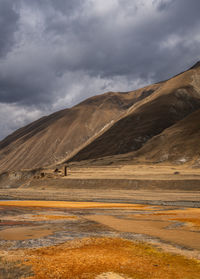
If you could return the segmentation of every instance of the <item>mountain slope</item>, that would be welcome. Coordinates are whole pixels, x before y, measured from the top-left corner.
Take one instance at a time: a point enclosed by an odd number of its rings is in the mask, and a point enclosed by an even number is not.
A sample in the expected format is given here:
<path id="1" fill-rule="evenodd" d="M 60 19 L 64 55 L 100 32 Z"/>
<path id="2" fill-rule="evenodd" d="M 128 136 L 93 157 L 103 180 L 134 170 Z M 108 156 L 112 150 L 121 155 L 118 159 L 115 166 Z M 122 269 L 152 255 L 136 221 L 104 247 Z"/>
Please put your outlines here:
<path id="1" fill-rule="evenodd" d="M 156 162 L 173 161 L 171 162 L 183 163 L 189 161 L 193 161 L 193 164 L 200 165 L 200 109 L 199 109 L 174 125 L 170 127 L 164 131 L 160 134 L 156 136 L 149 141 L 138 151 L 133 155 L 136 157 L 142 157 L 146 160 Z"/>
<path id="2" fill-rule="evenodd" d="M 142 146 L 152 138 L 162 132 L 167 128 L 177 123 L 193 112 L 200 108 L 200 63 L 198 63 L 189 70 L 165 82 L 152 94 L 148 97 L 132 106 L 128 111 L 127 115 L 126 115 L 115 123 L 110 129 L 106 131 L 100 136 L 70 159 L 70 161 L 78 161 L 92 159 L 126 153 L 140 149 Z"/>
<path id="3" fill-rule="evenodd" d="M 157 135 L 161 135 L 170 127 L 175 127 L 191 114 L 200 109 L 200 61 L 190 69 L 170 79 L 160 83 L 147 86 L 138 90 L 124 93 L 116 92 L 110 92 L 90 98 L 75 106 L 70 109 L 63 110 L 42 118 L 18 130 L 0 142 L 0 171 L 43 167 L 69 161 L 79 161 L 89 159 L 95 159 L 107 156 L 113 156 L 133 153 L 143 157 L 144 153 L 138 154 L 147 146 L 145 153 L 145 157 L 156 155 L 156 144 L 154 147 L 150 145 Z"/>
<path id="4" fill-rule="evenodd" d="M 111 125 L 112 121 L 116 121 L 129 107 L 145 98 L 154 92 L 161 85 L 157 84 L 158 85 L 152 85 L 136 91 L 124 93 L 113 92 L 109 92 L 98 96 L 92 97 L 77 105 L 70 109 L 66 109 L 40 119 L 18 130 L 0 142 L 0 171 L 7 170 L 13 170 L 25 168 L 34 168 L 56 163 L 63 160 L 83 144 L 84 144 L 92 137 L 93 137 Z"/>

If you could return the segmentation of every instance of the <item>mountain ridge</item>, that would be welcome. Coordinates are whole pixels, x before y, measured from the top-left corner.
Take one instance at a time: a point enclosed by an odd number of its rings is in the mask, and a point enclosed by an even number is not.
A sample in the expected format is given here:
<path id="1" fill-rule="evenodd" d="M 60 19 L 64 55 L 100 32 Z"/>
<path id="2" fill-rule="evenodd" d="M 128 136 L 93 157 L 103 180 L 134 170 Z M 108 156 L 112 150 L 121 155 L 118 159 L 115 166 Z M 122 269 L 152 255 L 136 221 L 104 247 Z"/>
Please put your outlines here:
<path id="1" fill-rule="evenodd" d="M 162 133 L 200 108 L 200 63 L 199 61 L 188 70 L 163 82 L 152 84 L 136 90 L 127 92 L 109 92 L 89 98 L 71 108 L 68 108 L 43 117 L 19 129 L 1 141 L 0 142 L 0 171 L 9 170 L 25 169 L 43 167 L 60 163 L 93 159 L 95 160 L 101 157 L 112 156 L 133 152 L 137 153 L 141 149 L 156 136 Z"/>

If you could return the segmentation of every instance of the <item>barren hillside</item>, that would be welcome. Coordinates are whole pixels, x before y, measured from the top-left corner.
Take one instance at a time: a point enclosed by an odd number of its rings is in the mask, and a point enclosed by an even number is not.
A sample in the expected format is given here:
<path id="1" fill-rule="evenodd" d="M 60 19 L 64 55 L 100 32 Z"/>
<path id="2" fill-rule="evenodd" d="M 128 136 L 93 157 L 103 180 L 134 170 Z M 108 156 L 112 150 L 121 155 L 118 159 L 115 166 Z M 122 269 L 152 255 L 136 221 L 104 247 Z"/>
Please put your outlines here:
<path id="1" fill-rule="evenodd" d="M 166 129 L 172 126 L 175 134 L 179 132 L 179 122 L 200 108 L 200 65 L 198 62 L 193 68 L 165 82 L 148 97 L 132 106 L 128 111 L 128 113 L 115 123 L 110 129 L 106 131 L 87 146 L 70 159 L 73 161 L 77 161 L 101 158 L 99 157 L 111 156 L 119 154 L 123 154 L 141 149 L 141 152 L 136 154 L 145 154 L 146 158 L 152 154 L 150 143 L 154 142 L 154 154 L 157 154 L 157 145 L 155 142 L 154 137 L 162 133 Z M 195 118 L 195 122 L 192 117 L 185 122 L 180 122 L 183 131 L 187 131 L 191 124 L 194 125 L 194 129 L 199 130 L 199 124 L 198 117 Z M 186 142 L 190 154 L 194 148 L 192 144 L 199 140 L 198 133 L 194 134 L 194 140 L 187 136 L 182 134 L 182 142 Z M 168 149 L 171 149 L 171 144 L 172 140 L 168 139 L 169 135 L 167 134 L 171 129 L 167 129 L 165 135 L 166 141 L 168 145 Z M 160 140 L 159 148 L 162 150 L 162 144 Z M 180 154 L 174 153 L 174 159 L 177 154 L 180 158 Z M 174 135 L 174 141 L 176 141 L 176 137 Z"/>
<path id="2" fill-rule="evenodd" d="M 122 115 L 126 112 L 129 107 L 145 98 L 154 92 L 161 85 L 157 84 L 158 85 L 152 85 L 136 91 L 124 93 L 110 92 L 100 95 L 92 97 L 75 106 L 70 109 L 63 110 L 42 118 L 18 130 L 0 142 L 0 171 L 7 170 L 13 170 L 25 168 L 34 168 L 54 164 L 63 160 L 66 158 L 78 148 L 87 143 L 92 137 L 96 137 L 98 133 L 102 133 L 104 129 L 106 129 Z"/>

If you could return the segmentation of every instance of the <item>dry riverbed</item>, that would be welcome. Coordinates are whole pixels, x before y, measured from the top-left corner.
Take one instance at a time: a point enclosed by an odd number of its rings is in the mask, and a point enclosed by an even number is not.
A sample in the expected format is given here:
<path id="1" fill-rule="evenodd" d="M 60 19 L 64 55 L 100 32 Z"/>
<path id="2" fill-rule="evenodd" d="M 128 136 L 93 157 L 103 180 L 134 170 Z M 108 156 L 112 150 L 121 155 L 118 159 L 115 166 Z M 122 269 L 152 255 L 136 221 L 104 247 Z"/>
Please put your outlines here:
<path id="1" fill-rule="evenodd" d="M 174 278 L 187 278 L 196 279 L 200 278 L 200 208 L 194 208 L 175 206 L 152 205 L 125 203 L 76 202 L 36 201 L 0 201 L 0 278 L 23 278 L 40 279 L 44 278 L 95 279 L 111 279 Z"/>

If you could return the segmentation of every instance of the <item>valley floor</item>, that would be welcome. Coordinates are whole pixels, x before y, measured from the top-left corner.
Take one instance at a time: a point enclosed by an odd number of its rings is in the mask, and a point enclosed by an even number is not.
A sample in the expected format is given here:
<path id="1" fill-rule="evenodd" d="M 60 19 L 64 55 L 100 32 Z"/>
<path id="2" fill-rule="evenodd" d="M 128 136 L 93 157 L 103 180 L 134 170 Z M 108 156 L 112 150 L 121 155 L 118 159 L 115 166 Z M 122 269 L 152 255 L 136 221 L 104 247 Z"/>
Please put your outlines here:
<path id="1" fill-rule="evenodd" d="M 200 278 L 200 169 L 167 166 L 154 167 L 141 165 L 139 166 L 90 167 L 70 166 L 67 177 L 54 175 L 54 170 L 47 169 L 43 178 L 36 178 L 18 188 L 6 187 L 0 189 L 0 278 L 5 279 L 14 278 L 47 279 L 51 278 L 60 279 L 168 279 L 196 279 Z"/>
<path id="2" fill-rule="evenodd" d="M 32 278 L 36 279 L 49 278 L 92 279 L 150 278 L 154 279 L 163 278 L 199 278 L 200 272 L 200 208 L 193 208 L 181 206 L 152 205 L 124 203 L 76 202 L 40 201 L 0 201 L 0 255 L 1 259 L 0 268 L 0 278 Z"/>

